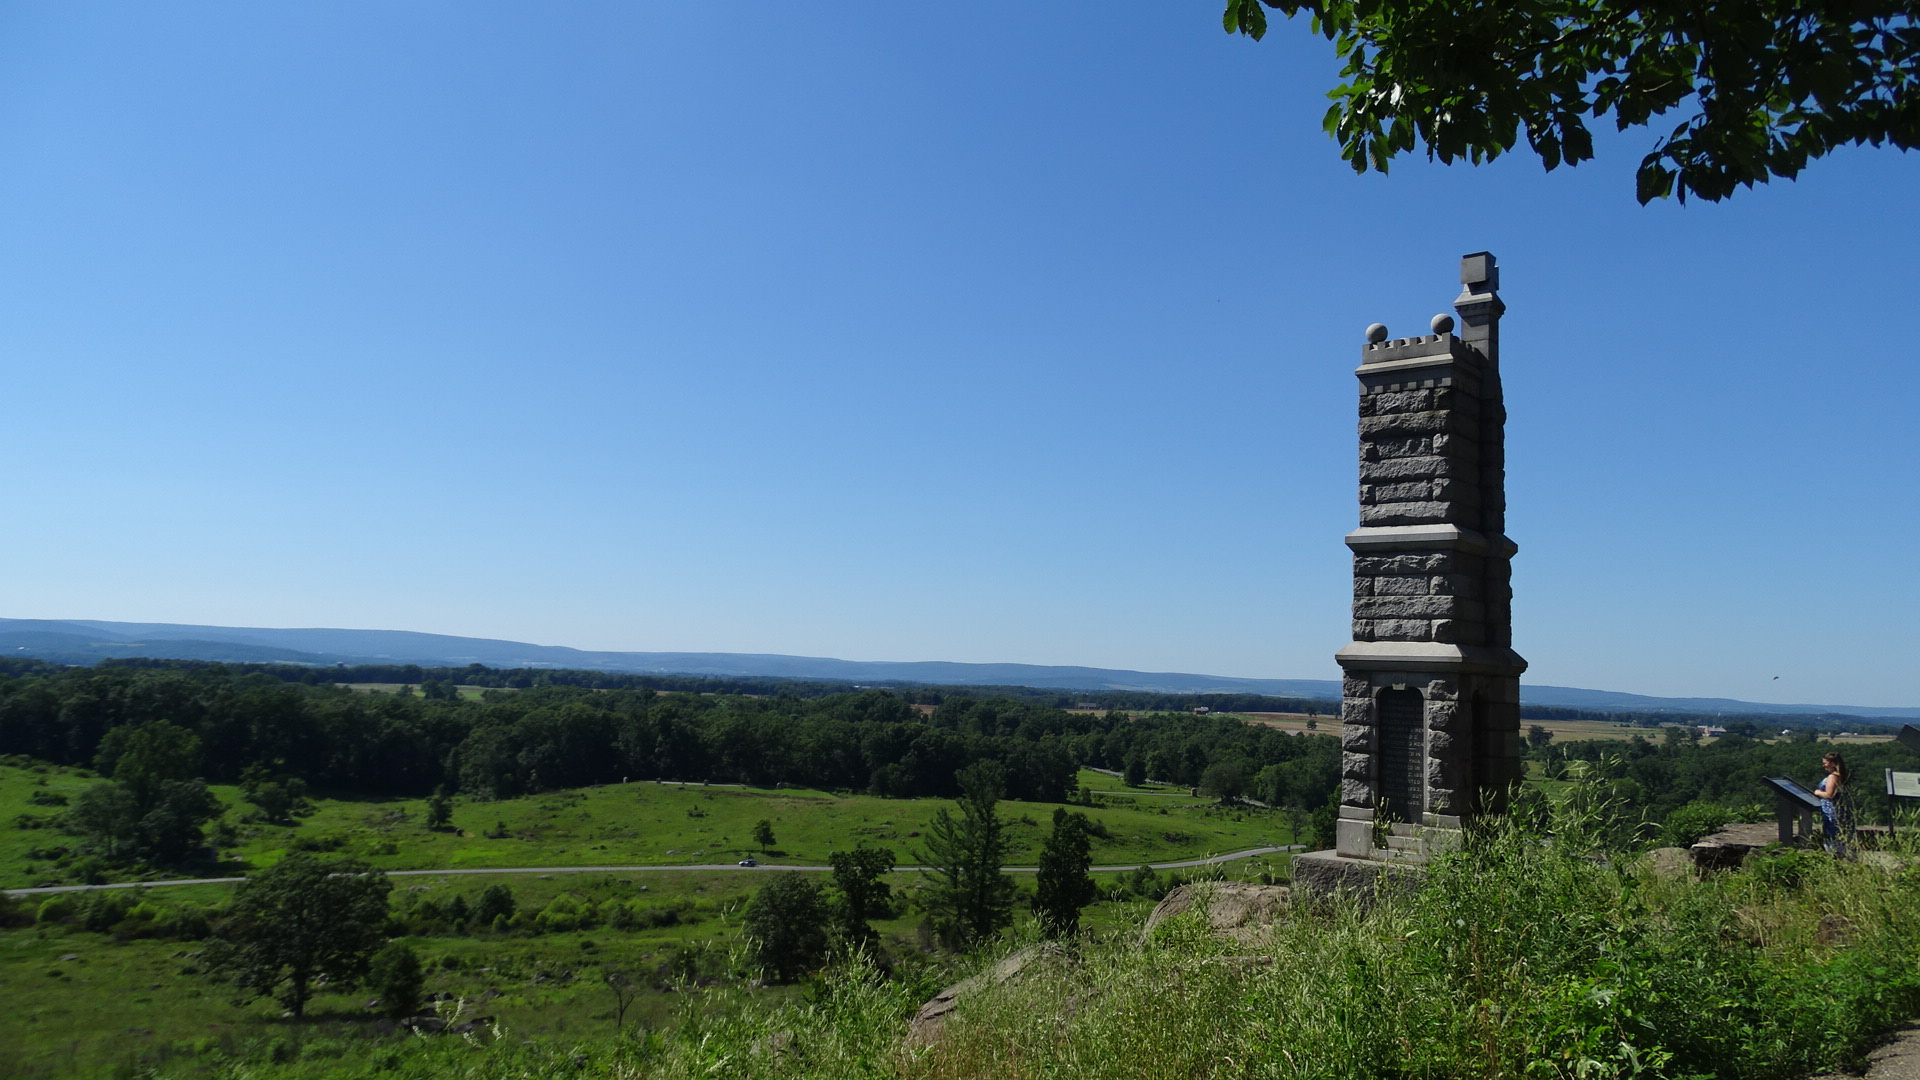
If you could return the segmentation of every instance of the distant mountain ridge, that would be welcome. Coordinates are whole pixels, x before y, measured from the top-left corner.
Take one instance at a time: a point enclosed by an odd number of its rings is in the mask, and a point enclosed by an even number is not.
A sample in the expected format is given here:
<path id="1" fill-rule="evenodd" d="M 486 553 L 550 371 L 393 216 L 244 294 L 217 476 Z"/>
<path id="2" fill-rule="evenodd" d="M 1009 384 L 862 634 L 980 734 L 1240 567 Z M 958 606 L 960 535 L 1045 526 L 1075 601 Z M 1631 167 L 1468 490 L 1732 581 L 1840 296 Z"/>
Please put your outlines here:
<path id="1" fill-rule="evenodd" d="M 1335 679 L 1256 679 L 1184 673 L 1006 663 L 854 661 L 773 654 L 590 651 L 499 640 L 387 630 L 239 628 L 178 624 L 0 618 L 0 656 L 27 657 L 65 663 L 91 664 L 111 656 L 332 666 L 336 664 L 416 664 L 424 667 L 571 668 L 630 673 L 784 678 L 859 683 L 913 683 L 937 685 L 997 685 L 1085 691 L 1118 690 L 1175 694 L 1236 693 L 1337 700 L 1341 684 Z M 1920 708 L 1758 703 L 1719 698 L 1672 698 L 1522 683 L 1522 697 L 1526 704 L 1603 711 L 1810 714 L 1835 713 L 1862 717 L 1920 719 Z"/>

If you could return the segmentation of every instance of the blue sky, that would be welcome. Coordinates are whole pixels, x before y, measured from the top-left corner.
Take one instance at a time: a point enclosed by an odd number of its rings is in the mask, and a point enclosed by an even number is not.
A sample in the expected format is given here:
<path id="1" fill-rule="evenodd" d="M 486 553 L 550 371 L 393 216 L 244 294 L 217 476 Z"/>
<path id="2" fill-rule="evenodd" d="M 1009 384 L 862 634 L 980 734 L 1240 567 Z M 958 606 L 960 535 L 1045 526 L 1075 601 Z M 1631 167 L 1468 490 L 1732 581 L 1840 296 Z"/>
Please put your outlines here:
<path id="1" fill-rule="evenodd" d="M 1854 149 L 1723 204 L 1637 206 L 1630 176 L 1652 135 L 1603 136 L 1598 161 L 1548 174 L 1529 156 L 1474 169 L 1407 160 L 1387 176 L 1354 176 L 1318 127 L 1337 63 L 1306 25 L 1278 23 L 1261 44 L 1221 34 L 1216 3 L 897 5 L 518 4 L 417 1 L 317 5 L 17 3 L 0 8 L 0 344 L 8 376 L 5 616 L 408 629 L 607 649 L 758 651 L 873 659 L 1064 663 L 1265 677 L 1333 677 L 1349 614 L 1346 532 L 1356 524 L 1353 367 L 1368 322 L 1413 334 L 1454 298 L 1458 256 L 1487 248 L 1503 265 L 1516 639 L 1536 682 L 1653 693 L 1886 706 L 1920 704 L 1915 427 L 1909 379 L 1920 158 Z"/>

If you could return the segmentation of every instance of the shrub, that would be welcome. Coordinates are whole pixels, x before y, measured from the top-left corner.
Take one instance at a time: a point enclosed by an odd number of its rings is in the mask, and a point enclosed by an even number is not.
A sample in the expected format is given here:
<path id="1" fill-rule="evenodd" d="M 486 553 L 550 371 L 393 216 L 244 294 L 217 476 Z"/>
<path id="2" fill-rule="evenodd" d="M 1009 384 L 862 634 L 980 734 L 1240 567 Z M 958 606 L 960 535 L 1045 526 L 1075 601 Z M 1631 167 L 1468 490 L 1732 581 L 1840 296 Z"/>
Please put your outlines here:
<path id="1" fill-rule="evenodd" d="M 1734 818 L 1734 811 L 1714 803 L 1695 801 L 1672 811 L 1662 824 L 1657 842 L 1660 846 L 1689 847 L 1704 837 L 1718 831 Z"/>
<path id="2" fill-rule="evenodd" d="M 127 890 L 97 890 L 88 894 L 80 909 L 80 920 L 85 929 L 99 933 L 106 932 L 125 919 L 133 906 L 133 897 L 129 895 Z"/>
<path id="3" fill-rule="evenodd" d="M 53 924 L 71 922 L 77 916 L 79 901 L 75 894 L 69 893 L 53 894 L 39 905 L 36 915 L 36 921 L 42 924 Z"/>
<path id="4" fill-rule="evenodd" d="M 591 928 L 595 923 L 593 906 L 569 894 L 563 894 L 554 898 L 535 918 L 535 928 L 543 933 L 561 933 Z"/>
<path id="5" fill-rule="evenodd" d="M 391 1019 L 412 1015 L 420 1006 L 425 979 L 425 973 L 417 953 L 404 942 L 395 941 L 384 946 L 372 959 L 367 980 L 369 986 L 378 997 L 381 1010 Z"/>

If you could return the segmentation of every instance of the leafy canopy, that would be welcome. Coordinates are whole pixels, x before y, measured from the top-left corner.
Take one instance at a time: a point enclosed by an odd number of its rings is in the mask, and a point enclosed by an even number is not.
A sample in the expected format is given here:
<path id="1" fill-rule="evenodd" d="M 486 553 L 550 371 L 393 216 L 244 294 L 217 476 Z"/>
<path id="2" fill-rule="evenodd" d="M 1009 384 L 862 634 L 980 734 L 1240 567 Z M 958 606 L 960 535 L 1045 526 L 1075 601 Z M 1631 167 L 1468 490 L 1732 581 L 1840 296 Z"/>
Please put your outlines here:
<path id="1" fill-rule="evenodd" d="M 1267 28 L 1266 6 L 1290 17 L 1304 12 L 1347 62 L 1323 125 L 1356 171 L 1387 171 L 1390 159 L 1423 144 L 1430 159 L 1479 163 L 1501 156 L 1523 137 L 1549 170 L 1594 156 L 1587 120 L 1611 116 L 1618 130 L 1647 125 L 1671 114 L 1678 122 L 1654 144 L 1637 171 L 1638 200 L 1691 195 L 1714 202 L 1773 177 L 1794 178 L 1809 162 L 1847 144 L 1891 145 L 1906 151 L 1920 142 L 1920 4 L 1912 0 L 1518 0 L 1473 5 L 1449 0 L 1227 0 L 1224 28 L 1259 39 Z"/>
<path id="2" fill-rule="evenodd" d="M 781 873 L 769 880 L 750 901 L 743 918 L 743 928 L 755 961 L 771 981 L 791 982 L 817 969 L 824 960 L 829 946 L 828 927 L 832 913 L 818 883 L 798 873 Z"/>
<path id="3" fill-rule="evenodd" d="M 207 952 L 212 969 L 232 980 L 243 1000 L 270 993 L 297 1018 L 318 984 L 353 985 L 367 973 L 371 956 L 385 943 L 390 885 L 388 878 L 355 859 L 325 859 L 297 852 L 237 885 L 227 924 Z"/>

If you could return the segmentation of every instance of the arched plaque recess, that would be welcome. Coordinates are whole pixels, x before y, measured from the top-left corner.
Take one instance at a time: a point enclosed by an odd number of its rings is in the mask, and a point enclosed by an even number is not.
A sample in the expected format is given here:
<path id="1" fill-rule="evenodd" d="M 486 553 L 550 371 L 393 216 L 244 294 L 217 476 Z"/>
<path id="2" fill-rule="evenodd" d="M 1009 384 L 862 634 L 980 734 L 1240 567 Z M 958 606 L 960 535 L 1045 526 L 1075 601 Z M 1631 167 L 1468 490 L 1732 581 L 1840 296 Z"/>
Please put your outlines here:
<path id="1" fill-rule="evenodd" d="M 1426 763 L 1424 700 L 1420 692 L 1412 689 L 1388 689 L 1380 692 L 1377 701 L 1379 761 L 1379 794 L 1387 817 L 1398 821 L 1420 824 L 1424 807 Z"/>

